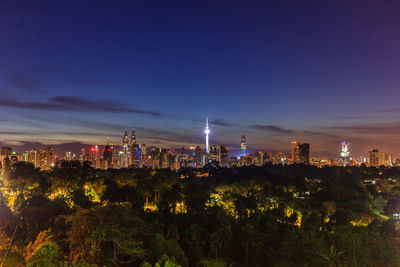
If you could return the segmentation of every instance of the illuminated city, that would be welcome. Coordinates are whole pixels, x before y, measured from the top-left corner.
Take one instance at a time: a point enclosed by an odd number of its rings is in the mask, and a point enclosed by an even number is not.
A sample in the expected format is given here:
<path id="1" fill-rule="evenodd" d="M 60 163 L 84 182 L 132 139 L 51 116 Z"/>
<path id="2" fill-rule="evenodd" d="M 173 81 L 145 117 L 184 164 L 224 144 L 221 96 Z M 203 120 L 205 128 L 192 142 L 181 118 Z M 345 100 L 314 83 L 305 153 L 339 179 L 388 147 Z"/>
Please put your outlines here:
<path id="1" fill-rule="evenodd" d="M 356 158 L 350 157 L 349 143 L 344 141 L 338 144 L 337 158 L 319 157 L 310 157 L 310 144 L 291 141 L 291 150 L 287 147 L 277 151 L 256 151 L 252 154 L 247 153 L 246 138 L 243 134 L 237 148 L 240 148 L 240 155 L 230 154 L 227 146 L 223 144 L 209 145 L 209 138 L 210 130 L 207 116 L 205 131 L 205 144 L 195 144 L 189 147 L 171 147 L 165 148 L 154 145 L 136 144 L 136 132 L 132 128 L 130 140 L 127 129 L 121 137 L 123 142 L 116 142 L 112 144 L 108 138 L 105 146 L 91 145 L 82 148 L 79 154 L 72 151 L 66 151 L 61 155 L 56 154 L 51 147 L 45 147 L 37 151 L 32 149 L 21 152 L 13 151 L 12 147 L 3 147 L 1 151 L 0 160 L 3 170 L 18 161 L 31 162 L 35 167 L 45 170 L 50 170 L 60 161 L 72 161 L 89 162 L 95 169 L 146 168 L 159 169 L 164 168 L 175 170 L 183 168 L 201 168 L 211 163 L 221 167 L 262 166 L 266 164 L 307 164 L 321 168 L 327 166 L 387 166 L 391 167 L 400 165 L 400 159 L 375 149 L 369 151 L 367 155 Z"/>
<path id="2" fill-rule="evenodd" d="M 400 266 L 400 46 L 400 1 L 230 1 L 146 0 L 124 1 L 90 0 L 1 0 L 0 5 L 0 267 L 362 267 Z"/>

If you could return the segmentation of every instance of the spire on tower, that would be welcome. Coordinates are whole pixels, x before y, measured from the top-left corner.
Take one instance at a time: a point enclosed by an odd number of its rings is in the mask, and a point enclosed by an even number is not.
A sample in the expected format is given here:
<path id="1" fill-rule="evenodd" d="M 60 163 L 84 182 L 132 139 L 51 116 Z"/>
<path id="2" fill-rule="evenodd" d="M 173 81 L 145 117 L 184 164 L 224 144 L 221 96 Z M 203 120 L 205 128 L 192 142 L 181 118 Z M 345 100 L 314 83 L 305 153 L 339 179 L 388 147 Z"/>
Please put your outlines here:
<path id="1" fill-rule="evenodd" d="M 209 135 L 210 131 L 208 125 L 208 115 L 206 118 L 206 127 L 204 133 L 205 131 L 206 137 L 206 152 L 208 155 L 209 151 Z"/>

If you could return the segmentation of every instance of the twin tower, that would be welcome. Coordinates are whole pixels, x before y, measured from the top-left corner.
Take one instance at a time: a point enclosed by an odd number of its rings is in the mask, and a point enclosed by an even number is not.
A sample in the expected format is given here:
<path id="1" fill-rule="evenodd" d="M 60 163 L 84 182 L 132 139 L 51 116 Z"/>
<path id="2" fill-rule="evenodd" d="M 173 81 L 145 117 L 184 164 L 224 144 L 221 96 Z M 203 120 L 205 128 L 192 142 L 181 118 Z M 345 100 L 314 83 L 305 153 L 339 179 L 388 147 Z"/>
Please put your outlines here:
<path id="1" fill-rule="evenodd" d="M 129 142 L 128 132 L 126 129 L 123 139 L 123 153 L 125 160 L 125 167 L 131 166 L 134 167 L 138 167 L 139 164 L 138 159 L 138 150 L 139 152 L 138 146 L 136 142 L 136 137 L 134 129 L 132 129 L 130 145 Z"/>

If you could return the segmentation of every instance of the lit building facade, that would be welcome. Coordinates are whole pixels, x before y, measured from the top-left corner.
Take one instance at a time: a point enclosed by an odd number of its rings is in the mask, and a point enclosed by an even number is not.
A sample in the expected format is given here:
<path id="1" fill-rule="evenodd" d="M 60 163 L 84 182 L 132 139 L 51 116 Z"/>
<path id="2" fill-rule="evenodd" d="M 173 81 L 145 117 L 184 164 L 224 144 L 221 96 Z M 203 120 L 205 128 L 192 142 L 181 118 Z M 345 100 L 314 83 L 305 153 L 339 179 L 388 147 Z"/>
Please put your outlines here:
<path id="1" fill-rule="evenodd" d="M 310 144 L 308 143 L 302 143 L 304 144 L 299 144 L 299 155 L 300 163 L 308 164 L 310 160 Z"/>
<path id="2" fill-rule="evenodd" d="M 369 154 L 370 166 L 374 167 L 385 166 L 386 166 L 386 154 L 383 152 L 379 152 L 379 150 L 378 149 L 374 149 L 371 151 L 369 151 Z"/>
<path id="3" fill-rule="evenodd" d="M 246 142 L 246 136 L 244 135 L 243 134 L 241 138 L 241 142 L 240 149 L 241 147 L 241 152 L 240 156 L 243 157 L 241 156 L 246 156 L 247 145 Z"/>
<path id="4" fill-rule="evenodd" d="M 219 148 L 219 165 L 222 167 L 229 167 L 228 149 L 227 148 L 225 145 L 220 145 Z"/>

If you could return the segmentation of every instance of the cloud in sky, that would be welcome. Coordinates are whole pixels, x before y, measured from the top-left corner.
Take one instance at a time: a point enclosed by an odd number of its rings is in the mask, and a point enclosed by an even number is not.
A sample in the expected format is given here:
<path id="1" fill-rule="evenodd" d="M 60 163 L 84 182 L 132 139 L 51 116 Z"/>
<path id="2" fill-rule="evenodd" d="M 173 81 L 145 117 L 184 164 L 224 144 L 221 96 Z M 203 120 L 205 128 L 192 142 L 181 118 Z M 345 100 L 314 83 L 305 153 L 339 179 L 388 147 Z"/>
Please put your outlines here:
<path id="1" fill-rule="evenodd" d="M 237 124 L 228 122 L 224 120 L 220 119 L 214 119 L 216 120 L 212 120 L 211 119 L 210 124 L 223 127 L 231 127 L 239 125 Z"/>
<path id="2" fill-rule="evenodd" d="M 70 111 L 93 112 L 125 113 L 134 113 L 153 116 L 160 116 L 161 114 L 156 111 L 145 110 L 132 108 L 127 104 L 123 102 L 112 100 L 96 100 L 86 99 L 81 97 L 75 96 L 55 96 L 43 102 L 27 101 L 21 101 L 13 99 L 0 98 L 0 106 L 22 109 L 38 110 L 59 111 Z"/>
<path id="3" fill-rule="evenodd" d="M 256 125 L 251 125 L 250 128 L 258 130 L 271 132 L 283 134 L 293 134 L 295 131 L 288 129 L 286 129 L 282 127 L 275 125 L 266 125 L 254 124 Z"/>
<path id="4" fill-rule="evenodd" d="M 6 77 L 6 80 L 11 86 L 29 91 L 33 91 L 35 90 L 37 85 L 35 81 L 33 79 L 26 75 L 24 75 L 20 73 L 14 73 Z"/>
<path id="5" fill-rule="evenodd" d="M 400 108 L 386 108 L 388 109 L 379 110 L 382 112 L 387 112 L 390 113 L 388 112 L 396 113 L 400 113 Z"/>
<path id="6" fill-rule="evenodd" d="M 400 132 L 400 122 L 396 122 L 398 123 L 391 123 L 381 124 L 377 123 L 373 124 L 357 124 L 349 125 L 335 126 L 331 126 L 325 127 L 326 129 L 345 132 L 348 133 L 366 134 L 370 135 L 379 134 L 389 135 L 394 134 L 399 134 Z"/>

